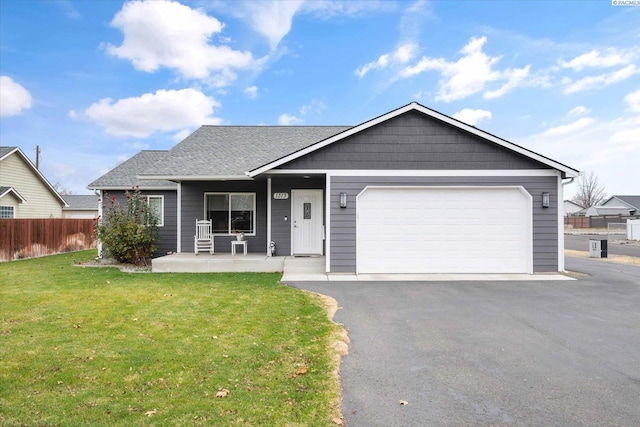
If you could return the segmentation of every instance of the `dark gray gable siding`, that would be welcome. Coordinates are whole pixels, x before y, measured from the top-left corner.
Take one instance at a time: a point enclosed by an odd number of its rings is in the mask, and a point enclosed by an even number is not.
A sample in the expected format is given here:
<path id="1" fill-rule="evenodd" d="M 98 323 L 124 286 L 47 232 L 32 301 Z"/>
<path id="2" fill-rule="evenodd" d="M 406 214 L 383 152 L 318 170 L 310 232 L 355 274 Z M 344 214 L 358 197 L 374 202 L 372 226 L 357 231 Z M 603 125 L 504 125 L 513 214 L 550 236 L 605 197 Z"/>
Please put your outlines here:
<path id="1" fill-rule="evenodd" d="M 426 186 L 431 185 L 442 186 L 451 185 L 468 186 L 479 185 L 483 186 L 494 185 L 521 185 L 533 196 L 533 272 L 558 272 L 558 214 L 557 177 L 549 177 L 340 177 L 332 176 L 331 181 L 331 204 L 330 208 L 331 222 L 331 259 L 330 272 L 355 272 L 356 266 L 356 196 L 367 186 Z M 550 192 L 551 206 L 547 208 L 541 208 L 542 192 Z M 346 192 L 348 196 L 348 207 L 340 209 L 339 204 L 339 192 Z"/>
<path id="2" fill-rule="evenodd" d="M 158 228 L 159 232 L 159 239 L 156 243 L 156 250 L 153 257 L 163 256 L 170 252 L 175 252 L 177 249 L 177 195 L 176 191 L 168 190 L 157 191 L 153 190 L 150 191 L 141 191 L 141 195 L 153 195 L 164 196 L 164 226 Z M 105 191 L 103 194 L 103 206 L 109 207 L 109 200 L 111 196 L 115 196 L 120 206 L 125 207 L 127 202 L 125 196 L 125 191 L 113 190 L 115 191 Z M 102 212 L 104 217 L 106 212 Z"/>
<path id="3" fill-rule="evenodd" d="M 266 179 L 251 181 L 239 181 L 183 182 L 181 186 L 182 198 L 182 219 L 181 252 L 194 252 L 194 243 L 195 223 L 197 219 L 204 219 L 204 194 L 210 192 L 249 192 L 256 193 L 256 236 L 246 236 L 248 252 L 261 253 L 266 254 L 266 225 L 267 221 L 266 214 Z M 215 253 L 230 253 L 232 236 L 216 236 L 214 239 Z"/>
<path id="4" fill-rule="evenodd" d="M 433 170 L 440 169 L 548 169 L 548 166 L 516 153 L 448 124 L 418 112 L 412 111 L 391 119 L 283 165 L 280 169 L 390 169 L 394 170 L 419 169 Z"/>

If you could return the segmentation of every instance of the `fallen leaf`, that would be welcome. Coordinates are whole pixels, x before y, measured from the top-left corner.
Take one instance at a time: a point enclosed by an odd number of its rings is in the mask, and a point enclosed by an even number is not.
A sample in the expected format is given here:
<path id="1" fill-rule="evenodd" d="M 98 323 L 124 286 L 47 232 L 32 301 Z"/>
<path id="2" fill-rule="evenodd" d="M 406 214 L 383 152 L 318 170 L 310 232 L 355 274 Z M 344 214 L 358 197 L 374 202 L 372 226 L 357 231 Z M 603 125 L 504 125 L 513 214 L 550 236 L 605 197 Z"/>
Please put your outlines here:
<path id="1" fill-rule="evenodd" d="M 333 418 L 333 420 L 332 420 L 334 424 L 339 425 L 343 425 L 343 423 L 342 419 L 338 418 Z"/>
<path id="2" fill-rule="evenodd" d="M 148 416 L 146 417 L 150 417 L 158 412 L 156 411 L 158 410 L 153 409 L 155 410 L 146 411 L 144 415 Z"/>
<path id="3" fill-rule="evenodd" d="M 110 284 L 112 283 L 108 280 L 106 280 L 107 285 L 108 284 Z"/>
<path id="4" fill-rule="evenodd" d="M 215 397 L 218 398 L 223 398 L 228 396 L 230 392 L 226 389 L 221 389 L 216 393 Z"/>
<path id="5" fill-rule="evenodd" d="M 405 406 L 408 405 L 408 402 L 404 400 L 400 400 L 399 403 L 401 406 Z"/>
<path id="6" fill-rule="evenodd" d="M 297 375 L 303 375 L 307 373 L 308 369 L 307 367 L 303 367 L 297 371 L 296 374 Z"/>

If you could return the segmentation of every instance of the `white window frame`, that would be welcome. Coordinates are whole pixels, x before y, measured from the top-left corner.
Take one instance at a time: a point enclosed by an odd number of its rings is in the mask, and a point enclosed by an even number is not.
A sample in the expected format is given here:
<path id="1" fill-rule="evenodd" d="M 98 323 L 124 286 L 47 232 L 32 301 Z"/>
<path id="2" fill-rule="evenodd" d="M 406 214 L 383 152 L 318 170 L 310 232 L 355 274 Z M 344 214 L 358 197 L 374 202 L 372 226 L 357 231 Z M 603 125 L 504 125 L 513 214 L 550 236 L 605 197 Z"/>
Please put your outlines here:
<path id="1" fill-rule="evenodd" d="M 229 196 L 229 216 L 231 211 L 231 205 L 230 200 L 231 196 L 235 195 L 252 196 L 253 200 L 252 208 L 253 212 L 253 223 L 252 225 L 253 233 L 245 233 L 246 236 L 256 236 L 257 213 L 256 204 L 256 192 L 204 192 L 203 209 L 203 218 L 207 219 L 207 197 L 210 195 L 225 195 Z M 227 233 L 214 233 L 214 235 L 219 236 L 228 236 L 233 235 L 232 230 Z M 231 226 L 231 218 L 229 218 L 229 229 Z"/>
<path id="2" fill-rule="evenodd" d="M 14 206 L 0 206 L 0 208 L 10 208 L 11 210 L 12 216 L 10 217 L 5 217 L 1 216 L 0 219 L 15 219 L 15 212 L 16 210 Z"/>
<path id="3" fill-rule="evenodd" d="M 157 227 L 163 227 L 164 225 L 164 195 L 147 195 L 145 196 L 146 198 L 147 204 L 150 208 L 150 199 L 159 199 L 160 201 L 160 216 L 156 219 L 158 219 Z"/>

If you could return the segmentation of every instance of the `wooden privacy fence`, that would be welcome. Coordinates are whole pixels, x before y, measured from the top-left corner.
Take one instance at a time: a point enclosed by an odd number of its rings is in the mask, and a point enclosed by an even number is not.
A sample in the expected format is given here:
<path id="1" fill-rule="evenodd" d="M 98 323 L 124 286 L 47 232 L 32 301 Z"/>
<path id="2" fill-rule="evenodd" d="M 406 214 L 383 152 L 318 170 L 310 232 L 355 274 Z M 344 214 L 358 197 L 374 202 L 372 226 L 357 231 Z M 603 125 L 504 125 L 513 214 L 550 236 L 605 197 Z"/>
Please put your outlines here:
<path id="1" fill-rule="evenodd" d="M 80 250 L 97 247 L 94 237 L 94 219 L 58 218 L 47 218 L 45 219 L 0 219 L 0 261 L 20 259 Z"/>

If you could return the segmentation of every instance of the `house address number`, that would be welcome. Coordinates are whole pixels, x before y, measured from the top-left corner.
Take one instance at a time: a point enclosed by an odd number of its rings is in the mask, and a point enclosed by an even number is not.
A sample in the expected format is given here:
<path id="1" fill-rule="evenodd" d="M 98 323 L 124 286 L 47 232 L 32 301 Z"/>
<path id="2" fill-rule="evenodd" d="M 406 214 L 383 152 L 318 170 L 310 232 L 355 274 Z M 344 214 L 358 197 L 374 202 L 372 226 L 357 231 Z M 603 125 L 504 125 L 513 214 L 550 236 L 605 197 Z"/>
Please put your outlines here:
<path id="1" fill-rule="evenodd" d="M 273 198 L 279 200 L 284 200 L 289 198 L 289 193 L 285 193 L 287 192 L 283 193 L 275 193 L 273 194 Z"/>

